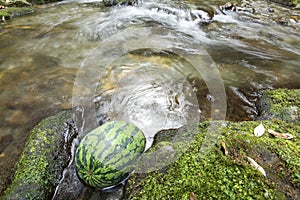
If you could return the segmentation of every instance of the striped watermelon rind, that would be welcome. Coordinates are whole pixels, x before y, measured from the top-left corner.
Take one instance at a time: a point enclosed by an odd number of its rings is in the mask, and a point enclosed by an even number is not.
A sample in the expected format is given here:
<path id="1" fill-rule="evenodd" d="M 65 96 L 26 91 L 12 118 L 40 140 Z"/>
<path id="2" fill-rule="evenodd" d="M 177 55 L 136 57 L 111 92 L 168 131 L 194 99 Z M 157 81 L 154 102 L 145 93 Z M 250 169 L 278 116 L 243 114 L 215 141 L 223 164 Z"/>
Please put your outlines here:
<path id="1" fill-rule="evenodd" d="M 90 132 L 83 138 L 78 147 L 75 154 L 75 163 L 78 176 L 83 182 L 92 187 L 99 188 L 108 188 L 118 184 L 128 177 L 130 173 L 134 170 L 134 164 L 140 155 L 144 152 L 146 140 L 142 131 L 132 124 L 121 121 L 112 121 L 107 123 L 106 123 Z"/>

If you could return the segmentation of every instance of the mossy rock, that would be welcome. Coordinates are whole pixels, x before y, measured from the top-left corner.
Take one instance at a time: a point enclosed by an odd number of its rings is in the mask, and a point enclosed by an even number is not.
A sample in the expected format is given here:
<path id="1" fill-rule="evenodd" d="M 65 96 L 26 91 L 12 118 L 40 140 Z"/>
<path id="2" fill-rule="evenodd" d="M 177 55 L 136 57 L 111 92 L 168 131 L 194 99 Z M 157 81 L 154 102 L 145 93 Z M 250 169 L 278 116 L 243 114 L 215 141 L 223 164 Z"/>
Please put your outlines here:
<path id="1" fill-rule="evenodd" d="M 34 5 L 38 4 L 42 4 L 53 3 L 63 1 L 61 0 L 27 0 L 28 2 Z"/>
<path id="2" fill-rule="evenodd" d="M 135 174 L 129 180 L 126 188 L 125 199 L 188 199 L 191 194 L 195 195 L 199 199 L 299 199 L 300 191 L 300 162 L 299 158 L 300 152 L 300 126 L 277 120 L 279 121 L 263 121 L 262 123 L 268 128 L 284 132 L 289 132 L 295 137 L 291 140 L 284 140 L 275 138 L 268 134 L 264 134 L 261 138 L 254 137 L 253 130 L 260 122 L 215 122 L 216 140 L 205 155 L 201 154 L 202 145 L 206 139 L 208 133 L 210 123 L 202 123 L 199 129 L 197 138 L 191 144 L 187 151 L 174 162 L 165 169 L 161 169 L 144 174 Z M 252 158 L 261 166 L 266 170 L 267 177 L 265 177 L 248 162 L 247 156 Z M 220 141 L 223 140 L 227 147 L 228 154 L 225 156 L 221 149 Z"/>
<path id="3" fill-rule="evenodd" d="M 70 155 L 66 141 L 76 136 L 75 126 L 71 119 L 71 111 L 63 111 L 55 115 L 45 119 L 38 124 L 31 132 L 20 159 L 15 167 L 16 169 L 11 185 L 5 191 L 1 199 L 5 200 L 26 199 L 51 199 L 57 185 L 62 176 L 63 169 L 67 165 Z"/>
<path id="4" fill-rule="evenodd" d="M 298 2 L 298 0 L 271 0 L 269 1 L 277 3 L 287 6 L 297 6 Z"/>
<path id="5" fill-rule="evenodd" d="M 21 16 L 34 13 L 36 11 L 35 10 L 32 5 L 44 4 L 49 3 L 61 1 L 62 0 L 12 0 L 10 1 L 0 0 L 0 6 L 4 6 L 5 7 L 4 9 L 0 9 L 0 23 L 1 21 L 1 20 L 5 20 L 10 19 L 14 17 Z"/>
<path id="6" fill-rule="evenodd" d="M 15 7 L 22 7 L 31 6 L 31 5 L 28 1 L 24 0 L 14 0 L 8 1 L 4 0 L 0 0 L 0 5 L 4 6 Z"/>
<path id="7" fill-rule="evenodd" d="M 291 90 L 287 89 L 277 89 L 275 90 L 266 90 L 262 92 L 260 100 L 258 102 L 259 118 L 262 119 L 280 119 L 289 122 L 293 122 L 298 124 L 299 126 L 300 116 L 300 89 L 295 89 Z"/>
<path id="8" fill-rule="evenodd" d="M 31 14 L 35 12 L 33 8 L 29 7 L 8 7 L 4 9 L 1 9 L 0 12 L 0 21 L 2 17 L 3 18 L 8 19 L 18 16 L 23 16 L 21 15 Z"/>

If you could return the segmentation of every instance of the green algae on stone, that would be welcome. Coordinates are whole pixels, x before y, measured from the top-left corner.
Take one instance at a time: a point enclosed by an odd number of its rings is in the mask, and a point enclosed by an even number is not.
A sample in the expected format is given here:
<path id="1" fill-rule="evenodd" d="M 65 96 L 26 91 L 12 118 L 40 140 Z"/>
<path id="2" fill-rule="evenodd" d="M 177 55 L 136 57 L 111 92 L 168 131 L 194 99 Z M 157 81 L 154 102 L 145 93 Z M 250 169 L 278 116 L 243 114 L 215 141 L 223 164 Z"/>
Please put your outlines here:
<path id="1" fill-rule="evenodd" d="M 28 14 L 30 14 L 34 12 L 34 9 L 30 7 L 8 7 L 4 9 L 0 9 L 0 19 L 4 17 L 5 19 L 23 15 Z"/>
<path id="2" fill-rule="evenodd" d="M 260 114 L 260 118 L 263 119 L 280 119 L 289 122 L 294 122 L 298 124 L 299 126 L 300 116 L 300 89 L 295 89 L 291 90 L 287 89 L 277 89 L 275 90 L 266 90 L 262 92 L 262 95 L 258 103 L 258 107 Z"/>
<path id="3" fill-rule="evenodd" d="M 24 0 L 0 0 L 0 5 L 4 6 L 15 7 L 22 7 L 31 6 L 31 5 L 28 1 Z"/>
<path id="4" fill-rule="evenodd" d="M 271 0 L 269 1 L 277 3 L 287 6 L 297 6 L 298 2 L 298 0 Z"/>
<path id="5" fill-rule="evenodd" d="M 35 11 L 33 5 L 50 3 L 55 2 L 62 1 L 60 0 L 14 0 L 8 1 L 4 0 L 0 0 L 0 6 L 2 6 L 5 8 L 1 9 L 0 10 L 0 22 L 11 18 L 25 15 L 34 13 Z"/>
<path id="6" fill-rule="evenodd" d="M 55 115 L 45 119 L 38 124 L 31 132 L 20 159 L 16 165 L 16 170 L 11 184 L 4 193 L 1 199 L 5 200 L 14 199 L 48 199 L 52 197 L 56 186 L 61 178 L 63 169 L 66 165 L 69 158 L 65 148 L 65 137 L 70 137 L 74 132 L 74 126 L 72 126 L 71 117 L 71 111 L 63 111 Z"/>
<path id="7" fill-rule="evenodd" d="M 176 159 L 186 151 L 190 143 L 197 135 L 197 131 L 195 131 L 196 127 L 184 126 L 177 129 L 162 130 L 155 135 L 154 141 L 151 148 L 144 153 L 136 164 L 135 171 L 141 173 L 152 171 L 156 169 L 164 169 L 169 163 L 173 163 Z M 205 123 L 204 126 L 208 126 Z"/>
<path id="8" fill-rule="evenodd" d="M 300 126 L 293 123 L 289 123 L 279 120 L 275 120 L 271 121 L 262 121 L 266 129 L 271 129 L 280 132 L 287 132 L 293 135 L 293 140 L 286 140 L 274 137 L 266 132 L 261 138 L 253 137 L 253 127 L 256 127 L 260 122 L 246 122 L 232 123 L 226 128 L 224 128 L 224 139 L 229 138 L 228 143 L 229 147 L 234 146 L 233 150 L 239 149 L 235 152 L 237 156 L 236 160 L 244 156 L 250 156 L 264 165 L 263 167 L 270 176 L 269 178 L 273 177 L 275 181 L 290 183 L 291 187 L 297 188 L 298 193 L 300 188 L 300 161 L 299 157 L 300 153 Z"/>
<path id="9" fill-rule="evenodd" d="M 199 131 L 199 135 L 191 144 L 188 150 L 164 171 L 159 170 L 148 173 L 144 175 L 136 174 L 129 179 L 125 194 L 125 198 L 132 199 L 187 199 L 192 191 L 200 199 L 299 199 L 300 189 L 299 183 L 300 181 L 299 171 L 300 167 L 299 159 L 300 151 L 299 145 L 300 141 L 299 133 L 300 127 L 290 123 L 279 121 L 263 121 L 264 127 L 291 133 L 294 137 L 292 141 L 279 139 L 273 137 L 267 133 L 260 138 L 254 137 L 253 130 L 260 122 L 242 122 L 238 123 L 230 122 L 220 122 L 218 130 L 220 134 L 220 139 L 224 140 L 227 146 L 228 155 L 224 156 L 220 148 L 219 140 L 211 147 L 211 151 L 204 157 L 199 154 L 208 129 L 202 127 Z M 267 174 L 267 179 L 248 162 L 247 155 L 253 159 L 264 168 Z"/>
<path id="10" fill-rule="evenodd" d="M 39 4 L 38 5 L 42 4 L 53 3 L 63 1 L 61 0 L 26 0 L 33 5 Z"/>

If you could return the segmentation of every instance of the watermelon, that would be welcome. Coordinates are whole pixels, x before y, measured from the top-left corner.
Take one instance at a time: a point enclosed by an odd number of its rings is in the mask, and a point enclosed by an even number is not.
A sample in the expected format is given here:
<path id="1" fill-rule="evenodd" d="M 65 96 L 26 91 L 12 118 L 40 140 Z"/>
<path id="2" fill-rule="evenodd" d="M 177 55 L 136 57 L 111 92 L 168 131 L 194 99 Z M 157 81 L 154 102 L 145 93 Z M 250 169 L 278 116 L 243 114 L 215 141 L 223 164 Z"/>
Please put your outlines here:
<path id="1" fill-rule="evenodd" d="M 75 162 L 77 174 L 82 181 L 89 186 L 103 189 L 110 188 L 120 183 L 127 178 L 134 169 L 134 163 L 144 151 L 146 142 L 146 140 L 142 131 L 132 124 L 121 121 L 112 121 L 107 123 L 106 123 L 88 133 L 81 141 L 75 153 Z"/>

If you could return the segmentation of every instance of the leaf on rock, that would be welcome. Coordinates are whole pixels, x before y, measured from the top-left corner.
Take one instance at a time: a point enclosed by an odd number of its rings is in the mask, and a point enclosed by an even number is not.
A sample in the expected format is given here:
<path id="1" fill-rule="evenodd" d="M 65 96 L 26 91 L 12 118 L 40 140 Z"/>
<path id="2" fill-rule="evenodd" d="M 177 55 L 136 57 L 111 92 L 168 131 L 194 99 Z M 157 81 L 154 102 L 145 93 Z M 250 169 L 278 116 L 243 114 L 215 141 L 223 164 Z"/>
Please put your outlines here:
<path id="1" fill-rule="evenodd" d="M 222 150 L 225 156 L 228 155 L 228 150 L 227 152 L 226 144 L 224 140 L 222 140 L 221 143 Z"/>
<path id="2" fill-rule="evenodd" d="M 254 130 L 254 134 L 256 137 L 260 137 L 264 134 L 265 130 L 265 129 L 262 123 L 260 123 L 257 127 L 256 126 Z"/>
<path id="3" fill-rule="evenodd" d="M 288 133 L 280 133 L 275 131 L 271 129 L 268 129 L 268 132 L 275 137 L 285 139 L 292 139 L 293 137 L 294 136 Z"/>
<path id="4" fill-rule="evenodd" d="M 266 173 L 264 169 L 259 165 L 258 164 L 256 161 L 249 157 L 247 157 L 247 158 L 251 165 L 255 167 L 255 169 L 257 169 L 259 171 L 266 177 Z"/>
<path id="5" fill-rule="evenodd" d="M 196 194 L 195 196 L 194 192 L 191 192 L 189 196 L 189 200 L 198 200 Z"/>

